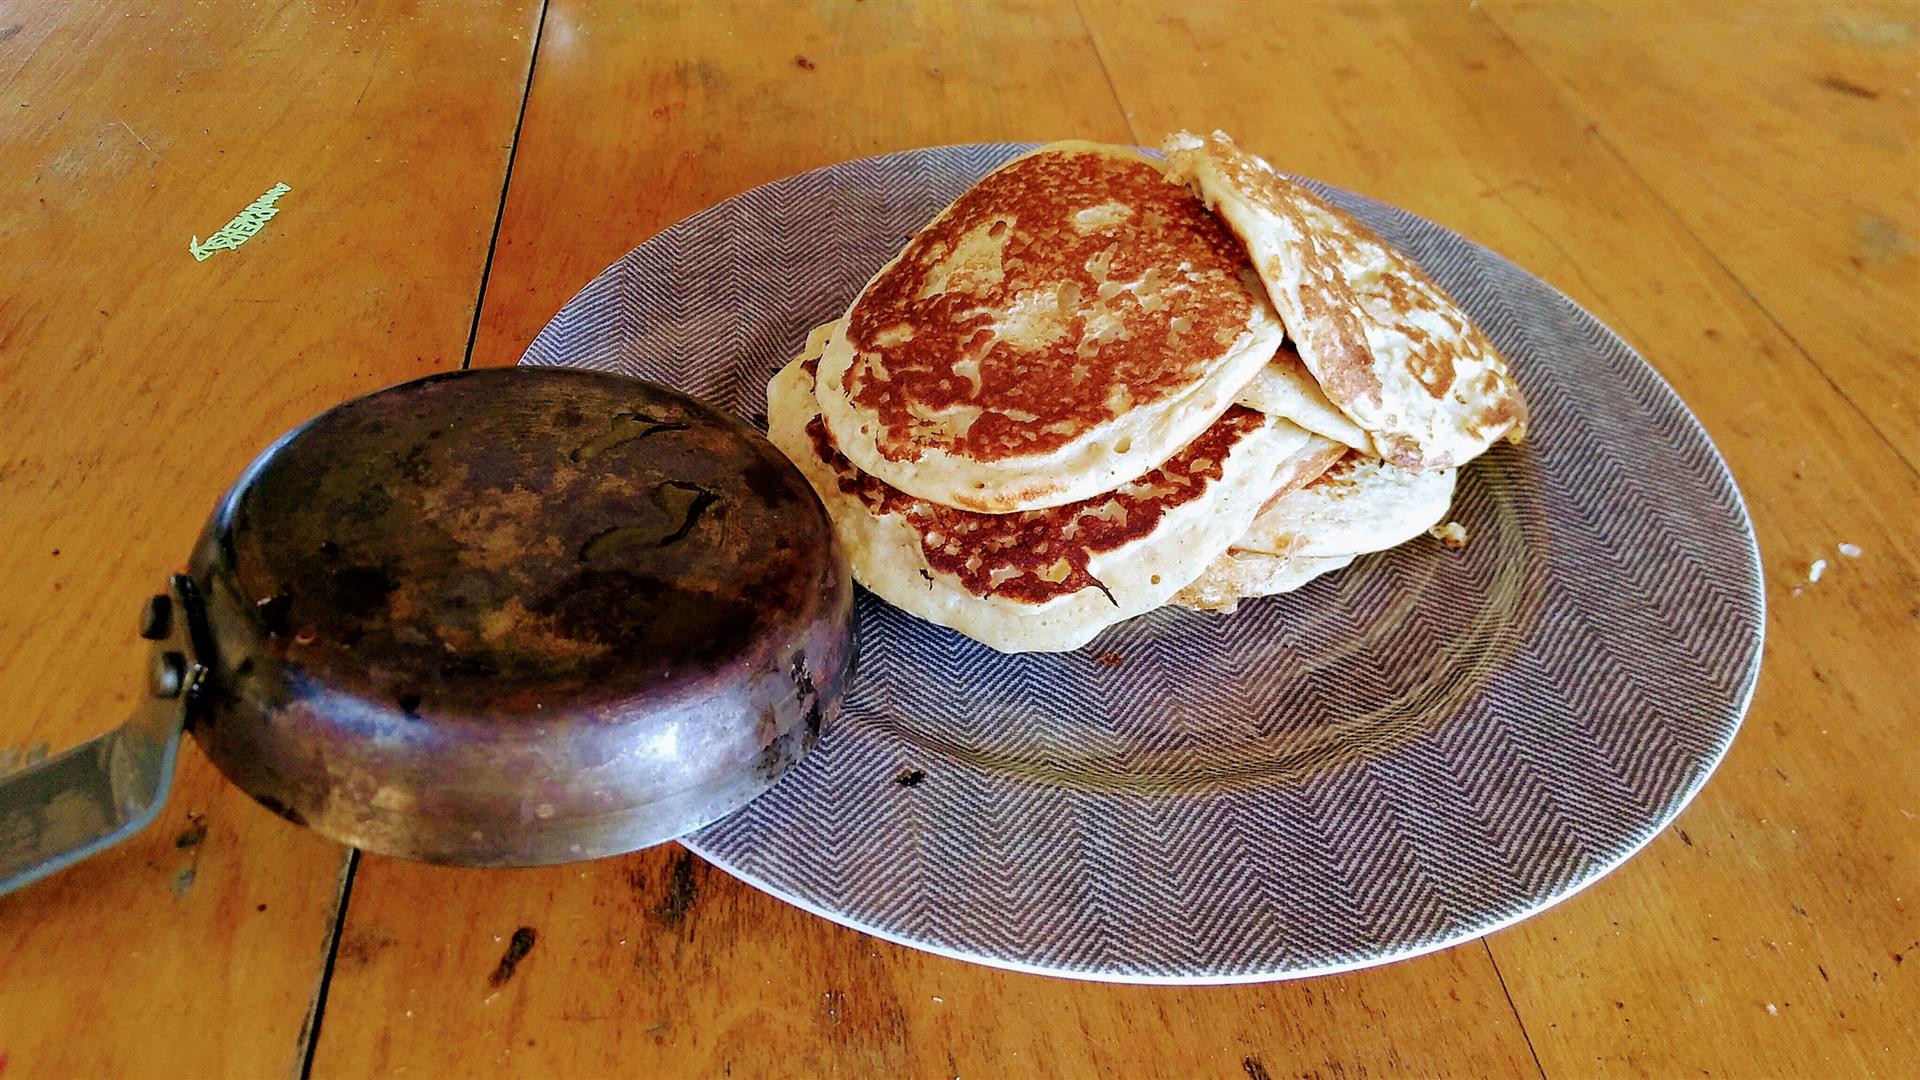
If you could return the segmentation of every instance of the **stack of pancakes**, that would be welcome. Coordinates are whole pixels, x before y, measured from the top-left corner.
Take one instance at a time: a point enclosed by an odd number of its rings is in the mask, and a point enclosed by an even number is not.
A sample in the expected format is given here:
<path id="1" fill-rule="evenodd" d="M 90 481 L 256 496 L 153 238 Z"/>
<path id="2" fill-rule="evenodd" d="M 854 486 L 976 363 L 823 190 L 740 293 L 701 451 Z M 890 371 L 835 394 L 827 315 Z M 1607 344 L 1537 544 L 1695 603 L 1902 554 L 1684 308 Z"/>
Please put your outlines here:
<path id="1" fill-rule="evenodd" d="M 1457 469 L 1501 437 L 1520 438 L 1526 410 L 1504 361 L 1440 287 L 1361 224 L 1217 134 L 1203 139 L 1183 133 L 1168 139 L 1166 163 L 1121 147 L 1075 142 L 1046 145 L 990 173 L 929 224 L 769 385 L 769 432 L 823 498 L 861 584 L 896 606 L 1008 652 L 1072 650 L 1110 624 L 1167 604 L 1231 612 L 1240 599 L 1286 592 L 1363 554 L 1406 542 L 1445 518 Z"/>

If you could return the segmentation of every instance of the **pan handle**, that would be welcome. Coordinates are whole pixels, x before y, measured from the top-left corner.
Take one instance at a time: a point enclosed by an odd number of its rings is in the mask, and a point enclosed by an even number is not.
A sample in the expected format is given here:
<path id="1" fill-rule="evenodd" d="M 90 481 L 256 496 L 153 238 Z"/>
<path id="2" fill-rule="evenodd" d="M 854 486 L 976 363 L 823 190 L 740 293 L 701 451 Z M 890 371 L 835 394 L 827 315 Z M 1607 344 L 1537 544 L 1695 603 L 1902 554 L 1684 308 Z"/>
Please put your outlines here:
<path id="1" fill-rule="evenodd" d="M 148 605 L 141 635 L 155 641 L 151 696 L 125 725 L 65 752 L 0 778 L 0 897 L 136 834 L 155 818 L 165 801 L 173 775 L 190 698 L 203 672 L 193 661 L 189 617 L 174 617 L 176 607 L 195 615 L 192 579 L 176 574 L 172 596 L 156 596 Z"/>

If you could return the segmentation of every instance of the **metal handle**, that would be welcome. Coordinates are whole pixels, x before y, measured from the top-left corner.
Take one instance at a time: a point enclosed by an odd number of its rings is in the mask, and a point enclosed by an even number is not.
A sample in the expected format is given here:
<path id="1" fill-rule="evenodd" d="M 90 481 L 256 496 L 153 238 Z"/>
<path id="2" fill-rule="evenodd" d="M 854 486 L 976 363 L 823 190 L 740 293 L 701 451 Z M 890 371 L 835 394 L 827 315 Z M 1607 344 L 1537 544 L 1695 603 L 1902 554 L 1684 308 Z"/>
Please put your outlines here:
<path id="1" fill-rule="evenodd" d="M 193 622 L 199 617 L 191 579 L 176 574 L 171 596 L 155 596 L 148 604 L 141 635 L 155 641 L 150 700 L 119 729 L 0 779 L 0 895 L 5 895 L 134 835 L 152 821 L 164 804 L 170 786 L 190 698 L 205 670 L 193 661 Z"/>

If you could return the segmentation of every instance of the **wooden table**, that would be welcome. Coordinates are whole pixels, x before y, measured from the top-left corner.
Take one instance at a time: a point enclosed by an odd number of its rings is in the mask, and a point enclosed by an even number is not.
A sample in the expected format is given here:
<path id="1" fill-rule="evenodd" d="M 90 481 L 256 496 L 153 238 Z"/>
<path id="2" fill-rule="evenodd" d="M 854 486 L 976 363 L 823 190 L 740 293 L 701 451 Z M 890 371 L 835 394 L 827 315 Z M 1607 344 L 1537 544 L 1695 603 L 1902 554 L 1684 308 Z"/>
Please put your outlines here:
<path id="1" fill-rule="evenodd" d="M 1176 989 L 1103 986 L 1004 973 L 908 951 L 813 918 L 710 870 L 676 847 L 546 871 L 466 872 L 356 855 L 260 811 L 190 750 L 160 824 L 108 854 L 0 901 L 0 1075 L 864 1075 L 1372 1076 L 1401 1074 L 1912 1075 L 1920 1068 L 1920 704 L 1920 346 L 1920 6 L 1460 4 L 1376 7 L 1067 3 L 587 4 L 565 0 L 366 7 L 324 1 L 266 6 L 0 3 L 0 638 L 0 746 L 65 748 L 120 721 L 141 684 L 134 608 L 183 558 L 213 499 L 270 438 L 327 404 L 429 371 L 514 361 L 547 318 L 602 266 L 675 219 L 769 179 L 854 156 L 939 143 L 1064 137 L 1153 142 L 1174 127 L 1222 127 L 1285 167 L 1407 207 L 1506 253 L 1597 313 L 1645 355 L 1694 407 L 1732 464 L 1759 529 L 1769 591 L 1767 658 L 1750 717 L 1719 773 L 1677 823 L 1625 867 L 1553 910 L 1483 940 L 1381 969 L 1264 987 Z M 186 250 L 278 181 L 281 213 L 243 248 L 196 262 Z M 520 927 L 538 934 L 513 971 L 501 959 Z"/>

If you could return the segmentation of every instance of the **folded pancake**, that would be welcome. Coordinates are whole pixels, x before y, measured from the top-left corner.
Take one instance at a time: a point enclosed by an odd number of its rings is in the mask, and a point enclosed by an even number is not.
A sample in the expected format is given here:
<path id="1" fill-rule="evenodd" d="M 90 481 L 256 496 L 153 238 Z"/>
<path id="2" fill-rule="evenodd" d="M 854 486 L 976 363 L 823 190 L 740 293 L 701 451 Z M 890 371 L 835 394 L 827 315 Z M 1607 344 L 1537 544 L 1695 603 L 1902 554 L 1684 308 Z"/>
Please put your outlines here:
<path id="1" fill-rule="evenodd" d="M 1372 443 L 1366 432 L 1331 404 L 1312 375 L 1305 367 L 1291 343 L 1284 343 L 1273 357 L 1239 393 L 1236 403 L 1289 420 L 1309 431 L 1363 452 L 1373 453 Z"/>
<path id="2" fill-rule="evenodd" d="M 1244 242 L 1302 360 L 1335 406 L 1370 434 L 1379 453 L 1394 464 L 1413 469 L 1449 468 L 1466 463 L 1503 435 L 1516 440 L 1524 433 L 1525 405 L 1505 361 L 1454 301 L 1413 262 L 1349 215 L 1242 150 L 1220 131 L 1203 139 L 1183 131 L 1168 139 L 1169 176 L 1192 187 L 1225 219 Z"/>
<path id="3" fill-rule="evenodd" d="M 1240 599 L 1293 591 L 1322 574 L 1344 567 L 1358 555 L 1398 546 L 1441 522 L 1450 507 L 1456 474 L 1452 469 L 1416 473 L 1358 453 L 1348 453 L 1311 482 L 1267 504 L 1245 534 L 1174 598 L 1174 603 L 1191 608 L 1228 612 L 1235 610 Z"/>
<path id="4" fill-rule="evenodd" d="M 817 337 L 809 352 L 778 373 L 768 387 L 769 437 L 801 468 L 825 504 L 861 584 L 893 605 L 1006 652 L 1069 650 L 1085 643 L 1105 626 L 1164 604 L 1245 531 L 1271 492 L 1276 471 L 1312 438 L 1288 422 L 1235 406 L 1154 471 L 1104 494 L 1066 506 L 996 516 L 961 510 L 918 499 L 864 473 L 837 449 L 820 415 L 812 385 L 816 375 Z"/>
<path id="5" fill-rule="evenodd" d="M 1351 453 L 1347 447 L 1331 439 L 1309 432 L 1308 437 L 1277 469 L 1269 486 L 1267 496 L 1260 513 L 1265 514 L 1286 498 L 1314 482 Z"/>
<path id="6" fill-rule="evenodd" d="M 1332 557 L 1280 556 L 1234 549 L 1222 554 L 1193 582 L 1176 594 L 1173 603 L 1183 607 L 1226 614 L 1236 611 L 1242 599 L 1270 596 L 1294 591 L 1319 577 L 1349 565 L 1356 556 Z"/>
<path id="7" fill-rule="evenodd" d="M 1161 163 L 1131 150 L 1088 143 L 1055 143 L 1018 158 L 985 177 L 927 226 L 862 290 L 821 356 L 816 391 L 832 442 L 862 471 L 915 498 L 988 514 L 1066 505 L 1114 488 L 1153 470 L 1214 423 L 1273 354 L 1282 337 L 1280 324 L 1239 240 L 1186 189 L 1165 182 Z"/>
<path id="8" fill-rule="evenodd" d="M 1442 521 L 1451 505 L 1457 470 L 1414 471 L 1350 451 L 1294 493 L 1269 503 L 1232 547 L 1266 554 L 1332 558 L 1383 550 L 1410 540 Z"/>

